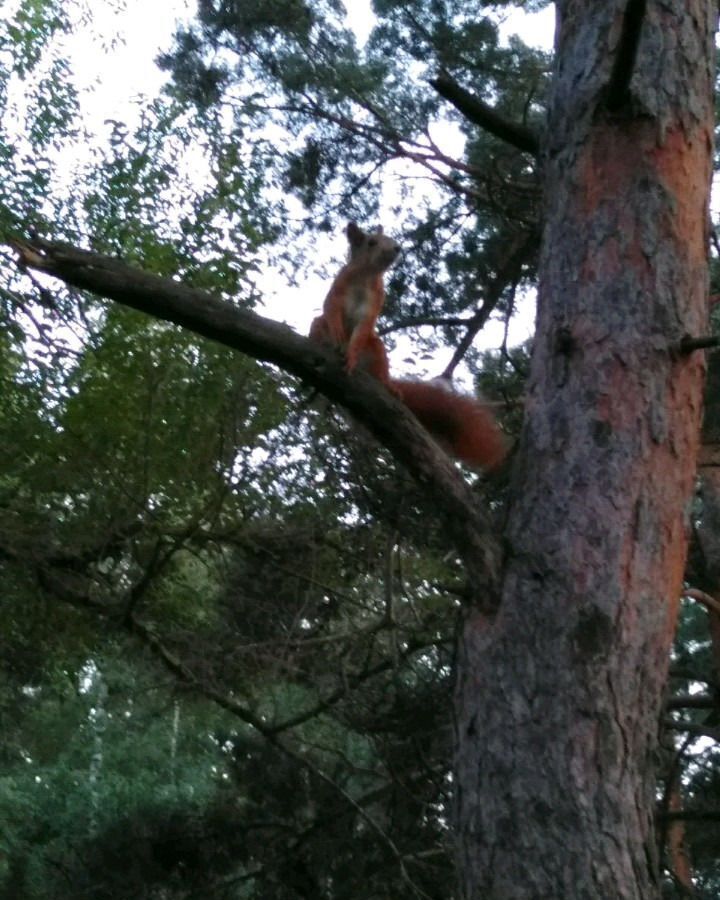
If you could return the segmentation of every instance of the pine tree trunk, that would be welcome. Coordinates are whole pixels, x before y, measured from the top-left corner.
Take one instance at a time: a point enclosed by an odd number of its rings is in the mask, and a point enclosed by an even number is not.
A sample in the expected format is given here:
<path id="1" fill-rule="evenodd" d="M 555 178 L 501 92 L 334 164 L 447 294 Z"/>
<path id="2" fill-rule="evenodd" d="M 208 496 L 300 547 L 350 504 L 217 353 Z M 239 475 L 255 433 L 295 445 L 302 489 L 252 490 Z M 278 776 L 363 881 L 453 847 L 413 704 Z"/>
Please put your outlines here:
<path id="1" fill-rule="evenodd" d="M 685 563 L 687 511 L 695 471 L 704 369 L 702 352 L 679 353 L 681 338 L 707 332 L 707 209 L 712 155 L 715 3 L 710 0 L 606 0 L 602 3 L 564 0 L 558 3 L 557 60 L 544 157 L 546 197 L 538 318 L 524 429 L 514 469 L 499 612 L 492 620 L 478 612 L 468 614 L 460 644 L 457 695 L 457 819 L 459 865 L 465 897 L 475 900 L 655 898 L 659 893 L 653 823 L 657 724 Z"/>

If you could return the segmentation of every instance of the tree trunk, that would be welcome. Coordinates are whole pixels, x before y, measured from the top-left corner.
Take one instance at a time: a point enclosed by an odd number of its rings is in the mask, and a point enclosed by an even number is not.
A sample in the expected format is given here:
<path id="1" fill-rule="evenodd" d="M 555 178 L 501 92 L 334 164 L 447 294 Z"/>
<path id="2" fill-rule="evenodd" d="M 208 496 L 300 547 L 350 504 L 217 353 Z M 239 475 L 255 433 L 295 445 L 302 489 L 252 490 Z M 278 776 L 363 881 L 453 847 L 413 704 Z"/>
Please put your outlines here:
<path id="1" fill-rule="evenodd" d="M 600 3 L 563 0 L 558 3 L 557 59 L 544 153 L 546 200 L 538 318 L 524 429 L 514 468 L 499 612 L 491 619 L 476 611 L 467 616 L 458 657 L 456 765 L 458 853 L 464 896 L 474 900 L 651 898 L 659 895 L 653 822 L 657 725 L 686 556 L 686 514 L 695 471 L 704 369 L 702 352 L 678 353 L 681 338 L 705 333 L 707 289 L 707 211 L 712 157 L 714 1 L 610 0 Z"/>

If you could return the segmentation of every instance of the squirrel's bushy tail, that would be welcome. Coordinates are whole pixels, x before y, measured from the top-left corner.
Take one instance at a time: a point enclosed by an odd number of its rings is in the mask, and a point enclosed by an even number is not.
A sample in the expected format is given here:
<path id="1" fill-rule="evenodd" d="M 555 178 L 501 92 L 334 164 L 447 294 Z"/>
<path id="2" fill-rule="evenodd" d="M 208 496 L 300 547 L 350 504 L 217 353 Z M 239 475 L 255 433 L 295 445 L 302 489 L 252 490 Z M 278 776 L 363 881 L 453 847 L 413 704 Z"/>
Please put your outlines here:
<path id="1" fill-rule="evenodd" d="M 408 407 L 428 431 L 455 457 L 471 466 L 492 469 L 500 465 L 507 453 L 507 446 L 505 437 L 499 428 L 491 411 L 479 401 L 473 398 L 457 394 L 436 383 L 392 379 L 391 384 Z"/>

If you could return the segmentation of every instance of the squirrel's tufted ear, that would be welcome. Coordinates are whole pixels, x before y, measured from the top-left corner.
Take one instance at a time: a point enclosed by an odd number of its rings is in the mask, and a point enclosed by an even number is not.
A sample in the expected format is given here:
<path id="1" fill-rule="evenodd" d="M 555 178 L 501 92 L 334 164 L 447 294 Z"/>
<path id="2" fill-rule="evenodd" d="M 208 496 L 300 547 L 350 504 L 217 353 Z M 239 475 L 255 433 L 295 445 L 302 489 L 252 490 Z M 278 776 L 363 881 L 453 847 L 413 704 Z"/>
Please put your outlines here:
<path id="1" fill-rule="evenodd" d="M 366 235 L 364 231 L 354 222 L 349 222 L 346 228 L 346 235 L 351 246 L 357 246 L 365 239 Z"/>

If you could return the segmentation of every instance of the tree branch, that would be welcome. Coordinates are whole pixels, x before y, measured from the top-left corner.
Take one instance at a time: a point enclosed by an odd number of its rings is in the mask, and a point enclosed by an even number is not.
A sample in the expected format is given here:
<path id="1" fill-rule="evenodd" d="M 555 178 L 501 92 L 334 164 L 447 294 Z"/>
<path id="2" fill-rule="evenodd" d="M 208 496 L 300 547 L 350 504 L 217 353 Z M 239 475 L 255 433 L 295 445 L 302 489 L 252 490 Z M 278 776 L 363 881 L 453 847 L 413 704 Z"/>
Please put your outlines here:
<path id="1" fill-rule="evenodd" d="M 456 348 L 450 361 L 440 377 L 452 379 L 455 370 L 471 346 L 476 336 L 483 327 L 496 307 L 504 290 L 508 284 L 519 281 L 523 264 L 526 260 L 528 254 L 534 246 L 537 238 L 534 232 L 519 232 L 511 242 L 494 278 L 488 289 L 485 299 L 482 305 L 467 322 L 466 331 Z"/>
<path id="2" fill-rule="evenodd" d="M 706 592 L 696 588 L 689 588 L 683 591 L 683 596 L 696 601 L 704 605 L 708 610 L 720 615 L 720 601 Z"/>
<path id="3" fill-rule="evenodd" d="M 197 678 L 189 667 L 177 656 L 170 651 L 151 627 L 142 622 L 133 614 L 127 621 L 126 626 L 133 634 L 137 635 L 175 676 L 185 685 L 201 694 L 254 729 L 268 739 L 272 738 L 272 730 L 266 724 L 263 719 L 229 693 L 213 687 Z"/>
<path id="4" fill-rule="evenodd" d="M 378 328 L 378 333 L 381 337 L 401 330 L 426 326 L 439 327 L 460 327 L 472 325 L 475 317 L 446 316 L 448 317 L 436 316 L 418 316 L 410 318 L 398 320 L 393 324 Z"/>
<path id="5" fill-rule="evenodd" d="M 700 724 L 677 720 L 671 720 L 667 719 L 662 722 L 669 729 L 681 732 L 697 737 L 707 737 L 717 742 L 720 742 L 720 728 L 705 724 Z"/>
<path id="6" fill-rule="evenodd" d="M 489 105 L 468 91 L 452 79 L 445 72 L 430 81 L 431 86 L 469 120 L 500 139 L 522 151 L 535 155 L 539 154 L 540 144 L 538 136 L 530 129 L 523 126 L 506 120 Z"/>
<path id="7" fill-rule="evenodd" d="M 347 409 L 383 444 L 426 490 L 446 522 L 448 532 L 468 568 L 476 594 L 488 611 L 494 608 L 500 552 L 489 518 L 479 507 L 477 499 L 448 457 L 443 453 L 404 405 L 367 374 L 348 375 L 341 360 L 286 326 L 237 307 L 207 292 L 136 269 L 116 258 L 79 249 L 63 244 L 35 238 L 28 240 L 7 240 L 20 254 L 19 264 L 47 273 L 76 288 L 80 288 L 186 328 L 202 336 L 266 362 L 270 362 L 295 375 Z"/>
<path id="8" fill-rule="evenodd" d="M 357 815 L 365 821 L 370 828 L 391 851 L 399 866 L 402 877 L 419 892 L 419 896 L 430 898 L 415 885 L 408 873 L 403 856 L 389 835 L 370 813 L 339 784 L 311 760 L 308 755 L 294 750 L 279 737 L 280 729 L 267 726 L 262 718 L 256 714 L 230 694 L 214 688 L 203 682 L 199 682 L 181 660 L 173 655 L 151 629 L 137 620 L 132 619 L 132 630 L 141 637 L 171 672 L 185 684 L 253 728 L 273 746 L 327 785 L 339 795 Z M 299 724 L 303 720 L 299 719 L 295 724 Z"/>
<path id="9" fill-rule="evenodd" d="M 665 710 L 696 709 L 714 709 L 720 706 L 720 699 L 714 696 L 707 694 L 696 694 L 694 695 L 679 695 L 667 701 L 665 705 Z"/>
<path id="10" fill-rule="evenodd" d="M 700 349 L 716 348 L 720 342 L 720 337 L 713 335 L 708 335 L 704 336 L 693 337 L 687 336 L 680 341 L 679 350 L 680 354 L 688 354 Z"/>
<path id="11" fill-rule="evenodd" d="M 715 821 L 720 822 L 720 810 L 693 810 L 685 809 L 683 810 L 669 811 L 659 814 L 659 818 L 670 820 L 701 821 Z"/>

